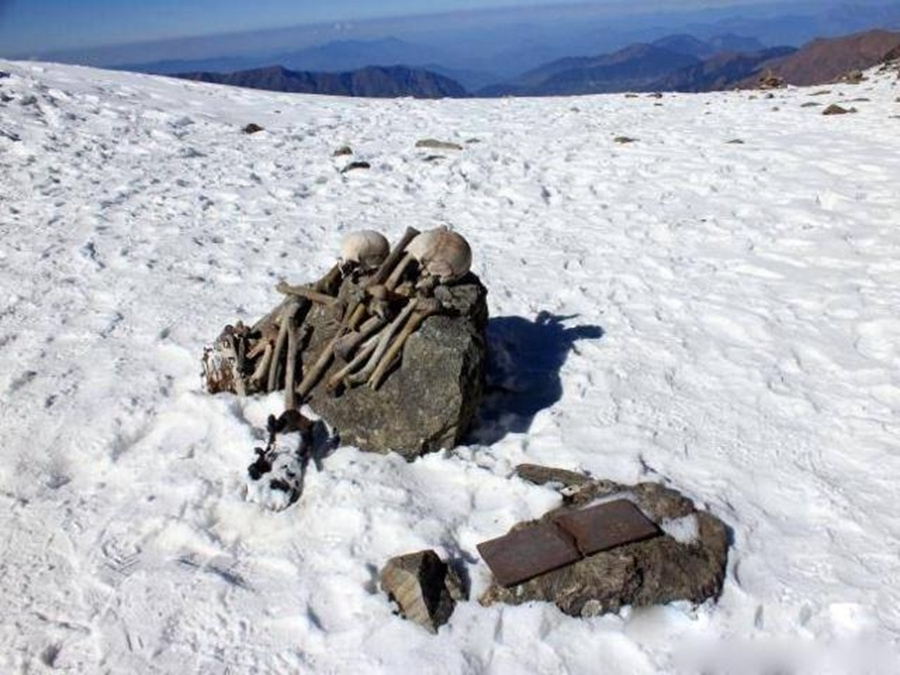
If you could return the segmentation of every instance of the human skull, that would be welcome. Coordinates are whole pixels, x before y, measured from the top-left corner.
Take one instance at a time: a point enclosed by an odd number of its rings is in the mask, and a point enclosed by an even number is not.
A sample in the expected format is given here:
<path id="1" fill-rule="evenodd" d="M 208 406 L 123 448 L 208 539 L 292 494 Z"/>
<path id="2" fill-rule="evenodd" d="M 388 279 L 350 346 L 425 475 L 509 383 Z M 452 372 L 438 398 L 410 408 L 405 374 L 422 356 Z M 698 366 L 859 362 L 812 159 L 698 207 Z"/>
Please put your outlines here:
<path id="1" fill-rule="evenodd" d="M 406 252 L 418 262 L 423 273 L 436 279 L 443 284 L 460 279 L 468 273 L 471 267 L 472 257 L 471 249 L 467 241 L 461 235 L 443 226 L 438 228 L 424 232 L 415 237 L 406 248 Z"/>
<path id="2" fill-rule="evenodd" d="M 387 257 L 390 251 L 390 245 L 388 241 L 381 233 L 370 230 L 363 230 L 347 234 L 342 240 L 340 258 L 342 265 L 355 264 L 364 270 L 370 270 L 379 266 Z"/>

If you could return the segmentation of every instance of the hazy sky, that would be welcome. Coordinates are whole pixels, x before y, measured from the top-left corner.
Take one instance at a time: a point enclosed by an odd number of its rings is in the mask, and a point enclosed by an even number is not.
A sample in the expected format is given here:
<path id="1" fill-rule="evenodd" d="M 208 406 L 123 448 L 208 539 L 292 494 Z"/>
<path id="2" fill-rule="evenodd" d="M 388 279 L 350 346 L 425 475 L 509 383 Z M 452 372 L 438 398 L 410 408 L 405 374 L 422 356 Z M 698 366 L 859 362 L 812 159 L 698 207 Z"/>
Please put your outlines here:
<path id="1" fill-rule="evenodd" d="M 301 24 L 449 11 L 483 9 L 526 4 L 537 5 L 572 4 L 572 0 L 434 0 L 427 4 L 413 0 L 234 0 L 0 0 L 0 54 L 31 55 L 64 48 L 77 48 L 175 37 L 213 34 Z M 667 8 L 758 3 L 766 0 L 667 0 L 658 4 Z M 628 5 L 620 0 L 594 0 L 593 4 L 605 5 L 617 2 Z"/>

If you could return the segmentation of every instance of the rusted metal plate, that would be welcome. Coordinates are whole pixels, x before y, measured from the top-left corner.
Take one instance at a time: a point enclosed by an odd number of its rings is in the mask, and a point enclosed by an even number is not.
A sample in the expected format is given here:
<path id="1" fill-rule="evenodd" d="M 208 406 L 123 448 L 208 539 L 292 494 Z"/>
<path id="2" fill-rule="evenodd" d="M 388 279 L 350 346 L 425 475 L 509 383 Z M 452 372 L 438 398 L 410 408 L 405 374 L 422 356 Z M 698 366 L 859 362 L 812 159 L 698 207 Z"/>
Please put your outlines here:
<path id="1" fill-rule="evenodd" d="M 479 552 L 490 568 L 498 582 L 505 587 L 521 583 L 533 577 L 580 560 L 582 556 L 576 548 L 573 541 L 564 534 L 552 522 L 531 527 L 524 528 L 501 537 L 481 543 L 477 545 Z"/>
<path id="2" fill-rule="evenodd" d="M 660 533 L 659 528 L 641 512 L 637 506 L 628 500 L 620 499 L 577 511 L 573 511 L 555 518 L 554 522 L 561 528 L 572 535 L 581 554 L 586 556 L 618 546 L 639 541 L 653 537 Z"/>

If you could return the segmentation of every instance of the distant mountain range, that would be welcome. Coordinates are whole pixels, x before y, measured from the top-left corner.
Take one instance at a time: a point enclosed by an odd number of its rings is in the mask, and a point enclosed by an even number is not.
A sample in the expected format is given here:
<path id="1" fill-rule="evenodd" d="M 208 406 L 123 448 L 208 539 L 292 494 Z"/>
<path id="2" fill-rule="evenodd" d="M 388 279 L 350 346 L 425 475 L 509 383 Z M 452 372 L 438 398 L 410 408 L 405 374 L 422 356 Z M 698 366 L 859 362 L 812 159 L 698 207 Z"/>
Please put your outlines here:
<path id="1" fill-rule="evenodd" d="M 386 67 L 368 67 L 341 73 L 330 73 L 295 71 L 279 66 L 266 67 L 224 74 L 207 72 L 177 74 L 177 77 L 189 80 L 281 92 L 384 98 L 404 97 L 429 98 L 462 97 L 467 95 L 466 90 L 454 80 L 432 72 L 400 66 Z"/>
<path id="2" fill-rule="evenodd" d="M 626 91 L 640 91 L 655 87 L 656 82 L 672 72 L 699 64 L 703 59 L 727 51 L 757 50 L 764 47 L 754 39 L 731 35 L 721 36 L 709 41 L 703 41 L 689 35 L 672 35 L 648 44 L 635 44 L 612 53 L 591 57 L 566 58 L 554 61 L 525 73 L 511 82 L 483 88 L 476 93 L 483 96 L 517 95 L 522 96 L 570 95 Z"/>
<path id="3" fill-rule="evenodd" d="M 830 82 L 851 70 L 867 68 L 878 63 L 889 50 L 900 46 L 900 32 L 874 30 L 838 38 L 814 40 L 798 50 L 790 46 L 766 48 L 753 38 L 729 34 L 702 40 L 687 34 L 670 35 L 650 43 L 634 44 L 609 54 L 558 59 L 528 71 L 510 81 L 477 88 L 473 95 L 482 97 L 573 95 L 636 91 L 675 91 L 692 92 L 754 86 L 761 72 L 771 70 L 791 84 L 804 85 Z M 369 66 L 336 73 L 292 70 L 281 65 L 227 73 L 203 72 L 182 73 L 176 76 L 187 79 L 276 91 L 354 96 L 383 97 L 412 96 L 422 98 L 461 97 L 470 95 L 463 84 L 454 79 L 448 68 L 442 73 L 429 68 L 414 68 L 407 66 Z M 364 58 L 365 48 L 350 59 L 346 49 L 355 50 L 358 45 L 345 44 L 297 52 L 292 63 L 322 64 L 338 58 L 330 50 L 343 51 L 346 64 Z M 398 57 L 409 47 L 401 40 L 388 46 L 395 49 Z M 423 59 L 435 54 L 419 52 Z"/>

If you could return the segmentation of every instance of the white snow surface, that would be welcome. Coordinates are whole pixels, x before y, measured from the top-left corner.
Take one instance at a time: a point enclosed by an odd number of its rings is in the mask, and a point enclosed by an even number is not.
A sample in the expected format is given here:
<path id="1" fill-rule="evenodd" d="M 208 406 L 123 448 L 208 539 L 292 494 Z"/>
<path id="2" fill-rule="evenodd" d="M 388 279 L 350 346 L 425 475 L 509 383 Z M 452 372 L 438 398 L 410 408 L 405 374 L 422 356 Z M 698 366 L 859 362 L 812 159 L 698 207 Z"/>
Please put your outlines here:
<path id="1" fill-rule="evenodd" d="M 0 673 L 610 673 L 898 672 L 900 625 L 900 156 L 900 88 L 895 74 L 874 74 L 861 85 L 777 91 L 772 100 L 752 93 L 491 100 L 362 100 L 277 94 L 51 64 L 0 62 L 0 185 L 0 577 Z M 475 270 L 489 289 L 491 344 L 502 380 L 519 394 L 493 399 L 466 446 L 412 462 L 341 447 L 308 472 L 300 502 L 278 514 L 243 500 L 240 488 L 269 413 L 280 413 L 281 395 L 245 399 L 204 394 L 199 377 L 201 351 L 227 322 L 253 320 L 278 302 L 275 283 L 316 279 L 335 261 L 342 235 L 356 229 L 380 229 L 394 242 L 408 225 L 420 227 L 453 226 L 473 244 Z M 490 579 L 475 545 L 561 503 L 554 489 L 527 484 L 511 474 L 522 461 L 573 469 L 621 482 L 664 481 L 723 519 L 734 531 L 724 591 L 717 603 L 634 609 L 596 618 L 571 619 L 549 604 L 482 607 L 476 600 Z M 460 562 L 473 590 L 436 637 L 396 616 L 377 586 L 377 571 L 390 556 L 426 548 Z M 414 142 L 427 136 L 461 143 L 465 148 L 428 161 Z M 859 113 L 829 118 L 810 103 L 854 105 Z M 349 159 L 367 160 L 372 169 L 338 173 Z M 354 147 L 354 158 L 331 156 L 343 143 Z M 239 133 L 251 121 L 266 129 L 252 136 Z"/>

